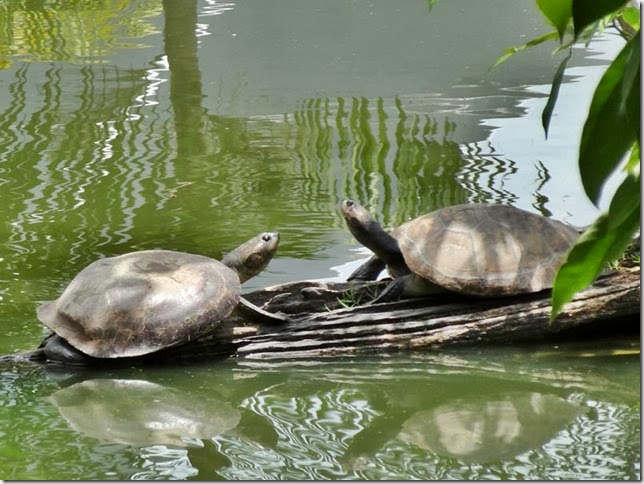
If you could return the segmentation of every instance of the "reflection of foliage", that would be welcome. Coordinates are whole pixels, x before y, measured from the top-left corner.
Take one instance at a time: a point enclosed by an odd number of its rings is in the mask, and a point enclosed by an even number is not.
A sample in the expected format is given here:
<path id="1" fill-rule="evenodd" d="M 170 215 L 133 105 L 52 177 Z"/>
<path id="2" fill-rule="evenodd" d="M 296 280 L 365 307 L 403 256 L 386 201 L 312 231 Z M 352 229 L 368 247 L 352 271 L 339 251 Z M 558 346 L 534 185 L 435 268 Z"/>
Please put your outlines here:
<path id="1" fill-rule="evenodd" d="M 23 280 L 40 280 L 46 272 L 50 287 L 17 291 L 15 282 L 8 282 L 4 300 L 17 309 L 25 299 L 52 297 L 60 284 L 97 257 L 134 250 L 159 247 L 215 256 L 262 230 L 280 230 L 284 236 L 280 252 L 305 259 L 329 243 L 329 228 L 344 227 L 333 209 L 339 197 L 356 196 L 381 208 L 380 213 L 393 224 L 417 212 L 463 201 L 466 193 L 453 176 L 463 165 L 458 145 L 452 140 L 453 125 L 413 111 L 415 99 L 317 98 L 305 101 L 297 113 L 267 119 L 217 116 L 203 110 L 196 47 L 176 32 L 194 32 L 195 15 L 190 26 L 180 21 L 186 2 L 166 2 L 178 11 L 165 10 L 166 52 L 170 74 L 172 111 L 165 103 L 147 103 L 141 95 L 151 83 L 149 71 L 102 67 L 25 64 L 12 71 L 16 78 L 7 85 L 11 100 L 0 118 L 0 193 L 5 200 L 0 225 L 12 255 L 2 260 L 3 274 L 19 274 Z M 0 36 L 14 41 L 8 43 L 11 53 L 48 58 L 51 35 L 36 22 L 28 28 L 10 19 L 27 12 L 37 18 L 36 11 L 21 9 L 0 8 Z M 14 40 L 17 25 L 25 32 L 44 36 L 33 52 Z M 65 15 L 86 15 L 91 9 L 81 2 L 65 10 Z M 45 19 L 60 4 L 40 3 Z M 128 8 L 139 12 L 130 24 L 147 14 L 139 2 Z M 105 31 L 114 33 L 114 15 L 104 18 Z M 104 4 L 91 4 L 96 10 Z"/>
<path id="2" fill-rule="evenodd" d="M 447 119 L 443 124 L 426 114 L 412 114 L 400 99 L 339 98 L 335 100 L 311 100 L 294 115 L 294 147 L 300 158 L 300 170 L 321 185 L 313 190 L 319 193 L 330 192 L 335 195 L 355 198 L 372 207 L 377 214 L 382 214 L 383 222 L 388 225 L 399 223 L 420 213 L 464 201 L 466 192 L 458 183 L 456 173 L 464 166 L 459 144 L 449 139 L 455 128 Z"/>
<path id="3" fill-rule="evenodd" d="M 436 4 L 438 0 L 427 0 L 427 4 L 428 12 L 431 12 L 433 8 Z"/>
<path id="4" fill-rule="evenodd" d="M 13 256 L 2 263 L 20 270 L 26 280 L 43 271 L 50 274 L 74 265 L 83 251 L 94 250 L 109 241 L 109 233 L 126 231 L 136 210 L 137 189 L 127 180 L 145 170 L 140 164 L 121 166 L 120 158 L 131 159 L 116 133 L 127 130 L 132 137 L 140 136 L 141 122 L 123 120 L 119 117 L 125 106 L 130 106 L 134 97 L 139 93 L 142 83 L 140 72 L 118 73 L 110 69 L 98 69 L 88 66 L 81 68 L 77 102 L 69 102 L 63 91 L 63 84 L 59 67 L 50 67 L 42 77 L 28 63 L 17 70 L 15 81 L 8 85 L 12 100 L 0 117 L 0 166 L 2 175 L 2 196 L 5 201 L 1 217 L 3 238 L 10 245 Z M 34 299 L 33 291 L 25 291 L 24 298 Z M 90 203 L 93 198 L 101 205 L 99 211 Z M 163 166 L 155 172 L 163 176 Z M 151 151 L 153 141 L 149 141 L 147 149 Z M 40 91 L 33 89 L 36 82 Z M 118 77 L 119 83 L 112 83 Z"/>
<path id="5" fill-rule="evenodd" d="M 103 62 L 101 57 L 112 53 L 115 48 L 127 48 L 142 47 L 142 44 L 122 41 L 126 38 L 140 38 L 157 32 L 152 24 L 146 21 L 146 17 L 157 16 L 161 13 L 161 6 L 159 2 L 147 0 L 131 3 L 117 0 L 77 0 L 72 2 L 52 1 L 45 0 L 30 2 L 24 0 L 19 2 L 5 2 L 0 4 L 0 68 L 7 68 L 10 64 L 10 56 L 21 56 L 23 60 L 42 61 L 61 61 L 87 63 Z"/>
<path id="6" fill-rule="evenodd" d="M 595 280 L 603 268 L 621 256 L 640 226 L 640 172 L 639 159 L 641 54 L 640 49 L 640 25 L 638 9 L 625 0 L 596 0 L 590 3 L 582 0 L 536 0 L 538 7 L 557 30 L 533 40 L 521 47 L 509 49 L 497 63 L 503 62 L 516 52 L 554 38 L 559 38 L 562 49 L 569 49 L 554 77 L 551 92 L 543 113 L 543 123 L 546 134 L 567 63 L 572 54 L 572 46 L 581 41 L 587 42 L 607 26 L 612 25 L 628 42 L 605 72 L 595 91 L 580 142 L 579 167 L 584 188 L 592 202 L 597 204 L 607 179 L 619 171 L 626 156 L 625 178 L 612 199 L 608 212 L 601 215 L 585 232 L 571 251 L 556 277 L 553 292 L 553 318 L 574 295 Z"/>
<path id="7" fill-rule="evenodd" d="M 460 175 L 460 182 L 469 193 L 468 201 L 476 203 L 486 203 L 495 202 L 513 205 L 518 197 L 503 186 L 503 179 L 508 176 L 513 175 L 519 171 L 515 161 L 494 154 L 494 148 L 489 146 L 489 142 L 482 143 L 486 151 L 482 151 L 482 144 L 474 143 L 464 145 L 463 150 L 466 156 Z M 539 190 L 549 178 L 547 171 L 544 167 L 539 174 L 540 185 L 535 190 L 536 199 L 540 198 Z M 548 213 L 546 206 L 547 198 L 539 201 L 533 205 L 544 215 Z M 496 178 L 498 186 L 493 182 Z"/>

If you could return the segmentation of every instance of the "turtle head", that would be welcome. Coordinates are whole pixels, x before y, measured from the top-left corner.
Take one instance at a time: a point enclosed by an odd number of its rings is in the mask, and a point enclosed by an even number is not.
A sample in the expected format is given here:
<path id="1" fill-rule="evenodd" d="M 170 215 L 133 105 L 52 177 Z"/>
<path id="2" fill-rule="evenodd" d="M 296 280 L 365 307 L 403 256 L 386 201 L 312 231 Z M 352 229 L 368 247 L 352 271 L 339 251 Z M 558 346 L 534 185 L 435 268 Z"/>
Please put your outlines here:
<path id="1" fill-rule="evenodd" d="M 242 283 L 260 273 L 268 264 L 277 250 L 279 244 L 280 236 L 279 232 L 264 232 L 245 242 L 232 251 L 228 253 L 223 257 L 222 262 L 237 273 L 241 283 Z"/>
<path id="2" fill-rule="evenodd" d="M 381 226 L 371 215 L 367 209 L 354 200 L 346 199 L 341 202 L 340 210 L 352 235 L 363 245 L 373 251 L 377 254 L 382 242 L 382 237 L 390 237 Z"/>
<path id="3" fill-rule="evenodd" d="M 376 223 L 372 216 L 364 207 L 354 200 L 346 199 L 341 202 L 340 210 L 352 233 L 354 228 L 360 229 L 372 223 Z"/>
<path id="4" fill-rule="evenodd" d="M 350 231 L 357 241 L 372 251 L 389 266 L 395 268 L 400 273 L 407 272 L 403 257 L 401 253 L 396 239 L 386 232 L 382 226 L 378 223 L 364 207 L 354 200 L 346 199 L 341 202 L 340 210 L 347 224 Z"/>

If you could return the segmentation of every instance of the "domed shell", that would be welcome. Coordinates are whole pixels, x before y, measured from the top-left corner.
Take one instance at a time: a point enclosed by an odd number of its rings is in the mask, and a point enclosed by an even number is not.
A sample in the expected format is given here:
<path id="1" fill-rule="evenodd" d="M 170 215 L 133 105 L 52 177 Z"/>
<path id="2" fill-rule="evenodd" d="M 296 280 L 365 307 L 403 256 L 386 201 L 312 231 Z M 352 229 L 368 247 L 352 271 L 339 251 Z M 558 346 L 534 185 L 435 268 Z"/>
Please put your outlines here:
<path id="1" fill-rule="evenodd" d="M 464 294 L 484 296 L 500 296 L 539 291 L 551 287 L 554 277 L 566 254 L 579 235 L 578 231 L 564 223 L 546 218 L 508 205 L 488 204 L 467 204 L 444 208 L 417 218 L 402 225 L 394 232 L 405 260 L 412 272 L 447 289 Z"/>
<path id="2" fill-rule="evenodd" d="M 163 250 L 148 250 L 101 259 L 90 264 L 75 277 L 57 300 L 45 303 L 38 308 L 37 315 L 39 320 L 78 349 L 91 356 L 105 358 L 138 356 L 191 340 L 214 329 L 219 321 L 230 315 L 239 302 L 241 289 L 237 274 L 219 261 L 203 256 Z"/>

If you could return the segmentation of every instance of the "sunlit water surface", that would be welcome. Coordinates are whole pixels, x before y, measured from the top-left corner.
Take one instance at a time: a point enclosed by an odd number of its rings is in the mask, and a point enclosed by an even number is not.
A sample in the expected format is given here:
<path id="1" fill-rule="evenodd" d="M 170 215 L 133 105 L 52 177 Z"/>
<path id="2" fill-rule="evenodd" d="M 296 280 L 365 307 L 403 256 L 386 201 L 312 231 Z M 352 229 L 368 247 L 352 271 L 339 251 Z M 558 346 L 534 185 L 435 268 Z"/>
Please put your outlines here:
<path id="1" fill-rule="evenodd" d="M 573 53 L 546 141 L 539 120 L 557 63 L 550 45 L 524 52 L 492 71 L 487 70 L 508 46 L 520 44 L 548 30 L 532 1 L 301 2 L 294 0 L 240 2 L 139 0 L 126 2 L 77 2 L 68 10 L 58 2 L 0 2 L 0 312 L 0 354 L 34 348 L 47 332 L 34 316 L 38 303 L 56 298 L 74 275 L 96 258 L 160 247 L 218 257 L 259 231 L 280 230 L 281 248 L 265 272 L 247 283 L 247 290 L 275 283 L 311 278 L 342 279 L 369 254 L 348 234 L 336 209 L 347 196 L 363 201 L 388 228 L 438 207 L 467 202 L 504 202 L 583 227 L 600 212 L 583 193 L 576 164 L 578 142 L 592 90 L 623 42 L 612 32 Z M 639 358 L 639 339 L 592 342 L 586 358 L 569 346 L 465 351 L 445 356 L 419 354 L 301 362 L 217 361 L 198 366 L 60 376 L 30 366 L 0 367 L 0 479 L 211 479 L 408 478 L 631 479 L 640 477 Z M 617 357 L 596 349 L 619 349 Z"/>

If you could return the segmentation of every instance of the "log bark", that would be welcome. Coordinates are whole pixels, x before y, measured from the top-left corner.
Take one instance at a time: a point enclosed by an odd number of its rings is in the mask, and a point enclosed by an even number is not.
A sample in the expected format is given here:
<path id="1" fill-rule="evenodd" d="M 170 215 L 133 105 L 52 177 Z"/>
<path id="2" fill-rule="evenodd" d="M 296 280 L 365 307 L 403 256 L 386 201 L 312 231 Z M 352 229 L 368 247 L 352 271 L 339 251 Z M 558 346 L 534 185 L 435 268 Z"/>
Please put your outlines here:
<path id="1" fill-rule="evenodd" d="M 267 288 L 247 294 L 247 299 L 269 311 L 278 311 L 289 314 L 293 320 L 280 326 L 253 324 L 237 317 L 229 318 L 210 338 L 190 343 L 191 353 L 257 358 L 278 357 L 306 357 L 367 352 L 397 351 L 412 349 L 435 349 L 450 345 L 466 345 L 537 341 L 550 337 L 574 334 L 580 337 L 593 331 L 608 329 L 617 332 L 623 330 L 639 331 L 640 307 L 640 271 L 638 267 L 604 275 L 592 286 L 578 294 L 554 322 L 550 322 L 550 291 L 501 299 L 477 299 L 454 295 L 444 295 L 378 304 L 343 308 L 340 300 L 365 301 L 383 288 L 387 281 L 360 283 L 328 283 L 312 281 L 300 281 Z M 185 346 L 172 351 L 183 351 Z"/>

